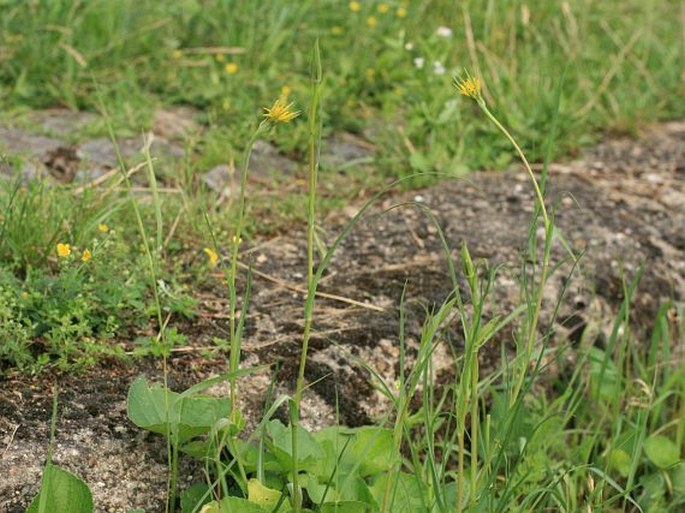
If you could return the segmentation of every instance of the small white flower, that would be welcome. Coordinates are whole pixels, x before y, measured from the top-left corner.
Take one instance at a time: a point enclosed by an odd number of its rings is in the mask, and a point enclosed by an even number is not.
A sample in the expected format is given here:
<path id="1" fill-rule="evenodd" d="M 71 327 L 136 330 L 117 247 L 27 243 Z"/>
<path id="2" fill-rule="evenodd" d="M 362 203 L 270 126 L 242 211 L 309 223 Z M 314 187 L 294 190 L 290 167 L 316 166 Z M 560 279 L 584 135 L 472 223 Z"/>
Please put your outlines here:
<path id="1" fill-rule="evenodd" d="M 421 69 L 424 67 L 425 59 L 422 57 L 417 57 L 413 59 L 414 64 L 416 68 Z"/>
<path id="2" fill-rule="evenodd" d="M 409 42 L 407 42 L 404 46 L 405 50 L 409 51 L 413 50 L 414 46 L 413 43 Z"/>
<path id="3" fill-rule="evenodd" d="M 444 75 L 446 71 L 446 69 L 443 64 L 439 61 L 437 61 L 437 60 L 433 62 L 433 70 L 435 74 L 440 75 Z"/>
<path id="4" fill-rule="evenodd" d="M 449 27 L 441 26 L 437 28 L 436 33 L 437 35 L 441 37 L 448 38 L 452 37 L 453 33 L 452 29 L 449 28 Z"/>

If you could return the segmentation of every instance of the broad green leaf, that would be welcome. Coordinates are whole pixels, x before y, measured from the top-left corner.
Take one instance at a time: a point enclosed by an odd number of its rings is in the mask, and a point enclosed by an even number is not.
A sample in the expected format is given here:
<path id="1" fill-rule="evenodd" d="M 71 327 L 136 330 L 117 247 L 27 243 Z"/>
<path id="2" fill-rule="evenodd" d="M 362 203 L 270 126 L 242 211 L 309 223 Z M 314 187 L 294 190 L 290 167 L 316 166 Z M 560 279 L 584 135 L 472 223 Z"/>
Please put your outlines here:
<path id="1" fill-rule="evenodd" d="M 630 455 L 625 451 L 621 449 L 611 449 L 607 455 L 607 462 L 609 466 L 619 472 L 620 475 L 625 478 L 629 475 L 632 462 Z"/>
<path id="2" fill-rule="evenodd" d="M 352 429 L 333 426 L 313 434 L 314 438 L 318 441 L 326 453 L 326 458 L 319 461 L 315 471 L 318 476 L 325 479 L 329 478 L 334 471 L 345 476 L 355 469 L 357 474 L 361 476 L 369 476 L 385 471 L 398 459 L 393 448 L 392 432 L 387 429 L 371 426 Z"/>
<path id="3" fill-rule="evenodd" d="M 413 513 L 428 510 L 424 500 L 427 494 L 424 486 L 414 475 L 403 473 L 399 473 L 394 476 L 391 485 L 391 492 L 392 504 L 390 504 L 390 510 L 394 513 Z M 383 474 L 378 477 L 371 486 L 371 490 L 378 504 L 382 504 L 388 480 L 388 474 Z"/>
<path id="4" fill-rule="evenodd" d="M 213 498 L 213 494 L 209 494 L 205 497 L 206 492 L 210 489 L 206 483 L 195 483 L 183 491 L 180 496 L 181 508 L 182 513 L 190 513 L 195 510 L 196 506 L 202 502 L 207 504 Z"/>
<path id="5" fill-rule="evenodd" d="M 188 397 L 169 390 L 165 390 L 161 385 L 155 384 L 150 387 L 144 377 L 140 377 L 134 382 L 129 391 L 127 401 L 127 413 L 130 420 L 138 426 L 153 432 L 164 435 L 171 434 L 173 442 L 181 444 L 199 435 L 210 431 L 215 422 L 227 415 L 230 410 L 230 402 L 226 399 L 215 398 L 207 396 L 192 396 Z"/>
<path id="6" fill-rule="evenodd" d="M 292 437 L 291 428 L 283 425 L 280 421 L 274 420 L 267 423 L 267 431 L 270 437 L 271 445 L 270 450 L 278 461 L 287 471 L 293 468 L 292 450 Z M 306 471 L 315 466 L 318 460 L 325 457 L 325 453 L 317 442 L 310 433 L 303 428 L 299 427 L 297 431 L 298 443 L 298 466 L 301 471 Z"/>
<path id="7" fill-rule="evenodd" d="M 339 479 L 335 477 L 333 481 L 330 485 L 325 481 L 319 481 L 314 475 L 309 474 L 307 482 L 305 486 L 309 496 L 314 503 L 318 504 L 346 502 L 357 502 L 365 504 L 367 508 L 372 509 L 378 508 L 375 499 L 365 480 L 355 474 L 348 476 L 343 476 Z"/>
<path id="8" fill-rule="evenodd" d="M 685 461 L 682 461 L 669 470 L 669 474 L 673 487 L 674 495 L 681 500 L 685 500 Z"/>
<path id="9" fill-rule="evenodd" d="M 661 435 L 651 435 L 644 440 L 644 450 L 650 461 L 658 467 L 662 469 L 672 466 L 679 462 L 680 458 L 678 447 L 673 441 L 666 437 Z"/>
<path id="10" fill-rule="evenodd" d="M 81 479 L 69 472 L 57 466 L 48 463 L 44 470 L 41 489 L 29 506 L 25 513 L 39 513 L 41 499 L 44 505 L 43 512 L 48 513 L 64 512 L 75 513 L 93 513 L 92 495 L 88 487 Z"/>
<path id="11" fill-rule="evenodd" d="M 366 513 L 369 509 L 368 505 L 362 502 L 352 501 L 343 501 L 339 502 L 331 503 L 326 503 L 322 505 L 321 510 L 320 508 L 321 513 Z"/>
<path id="12" fill-rule="evenodd" d="M 281 498 L 282 494 L 279 490 L 272 489 L 264 485 L 256 478 L 251 478 L 248 482 L 247 486 L 248 488 L 248 500 L 253 503 L 273 509 Z"/>
<path id="13" fill-rule="evenodd" d="M 198 513 L 269 513 L 271 509 L 260 506 L 242 498 L 229 496 L 224 498 L 219 501 L 214 501 L 203 506 Z"/>

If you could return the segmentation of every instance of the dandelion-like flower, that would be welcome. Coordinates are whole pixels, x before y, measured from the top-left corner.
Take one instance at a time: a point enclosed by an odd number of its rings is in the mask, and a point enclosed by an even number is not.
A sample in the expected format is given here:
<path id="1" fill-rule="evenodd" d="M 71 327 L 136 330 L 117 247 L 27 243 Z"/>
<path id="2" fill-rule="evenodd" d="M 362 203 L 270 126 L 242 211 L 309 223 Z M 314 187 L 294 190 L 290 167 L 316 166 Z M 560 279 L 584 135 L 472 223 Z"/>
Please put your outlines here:
<path id="1" fill-rule="evenodd" d="M 211 265 L 214 266 L 217 264 L 219 258 L 217 253 L 212 249 L 206 246 L 203 250 L 207 256 Z"/>
<path id="2" fill-rule="evenodd" d="M 98 230 L 103 233 L 105 233 L 109 231 L 109 226 L 103 223 L 99 223 L 101 224 L 98 224 Z"/>
<path id="3" fill-rule="evenodd" d="M 453 83 L 454 87 L 463 95 L 472 98 L 476 100 L 482 100 L 482 93 L 480 80 L 476 77 L 473 77 L 467 74 L 466 77 L 462 79 L 455 77 Z"/>
<path id="4" fill-rule="evenodd" d="M 396 11 L 396 13 L 397 17 L 402 18 L 406 17 L 407 15 L 407 9 L 404 7 L 398 7 Z"/>
<path id="5" fill-rule="evenodd" d="M 282 123 L 289 122 L 301 113 L 292 109 L 294 102 L 288 103 L 288 99 L 286 95 L 281 95 L 270 108 L 266 107 L 264 109 L 264 117 L 268 120 L 275 123 Z"/>
<path id="6" fill-rule="evenodd" d="M 378 3 L 377 9 L 379 13 L 384 14 L 388 12 L 390 8 L 390 6 L 386 3 L 380 3 L 379 5 Z"/>
<path id="7" fill-rule="evenodd" d="M 60 258 L 64 258 L 68 257 L 71 253 L 71 249 L 69 244 L 63 243 L 58 243 L 56 249 L 57 253 Z"/>
<path id="8" fill-rule="evenodd" d="M 356 1 L 353 1 L 349 3 L 349 9 L 354 12 L 357 12 L 361 10 L 361 5 L 360 3 Z"/>
<path id="9" fill-rule="evenodd" d="M 237 64 L 233 62 L 231 62 L 226 64 L 224 69 L 227 74 L 234 74 L 238 72 L 239 68 Z"/>
<path id="10" fill-rule="evenodd" d="M 81 259 L 84 263 L 89 261 L 91 259 L 92 255 L 91 251 L 89 249 L 85 249 L 82 253 Z"/>
<path id="11" fill-rule="evenodd" d="M 374 16 L 369 16 L 367 19 L 367 25 L 372 28 L 376 27 L 378 23 L 378 21 L 376 17 Z"/>

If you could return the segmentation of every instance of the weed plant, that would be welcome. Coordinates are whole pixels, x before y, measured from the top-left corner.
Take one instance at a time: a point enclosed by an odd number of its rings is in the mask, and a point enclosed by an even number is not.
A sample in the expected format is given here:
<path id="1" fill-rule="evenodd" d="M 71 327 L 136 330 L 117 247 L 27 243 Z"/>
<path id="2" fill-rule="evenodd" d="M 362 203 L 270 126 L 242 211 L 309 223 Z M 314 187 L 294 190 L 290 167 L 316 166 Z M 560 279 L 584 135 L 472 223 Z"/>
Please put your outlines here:
<path id="1" fill-rule="evenodd" d="M 85 202 L 83 221 L 65 229 L 59 201 L 43 201 L 41 188 L 13 188 L 3 195 L 0 252 L 11 269 L 0 274 L 0 328 L 12 343 L 0 345 L 3 360 L 24 369 L 41 362 L 32 349 L 36 336 L 55 341 L 52 356 L 74 362 L 82 350 L 68 345 L 78 336 L 115 333 L 121 319 L 106 314 L 121 307 L 146 309 L 158 323 L 147 347 L 161 356 L 165 371 L 162 385 L 136 379 L 128 394 L 128 416 L 139 427 L 166 436 L 169 474 L 166 512 L 320 512 L 679 511 L 685 504 L 685 368 L 677 349 L 684 339 L 682 304 L 664 303 L 648 336 L 630 323 L 631 301 L 640 277 L 626 278 L 624 301 L 603 348 L 583 339 L 570 379 L 553 382 L 554 393 L 538 392 L 549 361 L 563 360 L 563 351 L 549 346 L 551 332 L 540 325 L 544 287 L 552 273 L 551 246 L 564 243 L 546 199 L 545 171 L 538 180 L 513 133 L 524 133 L 533 158 L 554 156 L 543 140 L 571 140 L 599 125 L 628 128 L 638 119 L 682 113 L 682 106 L 668 93 L 678 84 L 678 50 L 669 43 L 677 31 L 669 2 L 625 3 L 620 7 L 562 4 L 561 10 L 546 4 L 532 13 L 526 4 L 513 3 L 476 12 L 445 2 L 395 4 L 304 2 L 222 2 L 205 9 L 195 1 L 172 7 L 158 3 L 100 1 L 86 4 L 57 2 L 44 9 L 33 3 L 9 2 L 3 12 L 1 38 L 13 59 L 0 73 L 4 103 L 42 98 L 76 107 L 94 107 L 92 73 L 101 86 L 99 104 L 116 106 L 104 119 L 112 140 L 118 127 L 148 123 L 149 109 L 118 108 L 129 102 L 147 106 L 155 96 L 205 107 L 217 123 L 243 118 L 280 83 L 304 97 L 307 79 L 289 74 L 279 63 L 305 60 L 299 43 L 318 31 L 343 58 L 334 59 L 326 79 L 327 109 L 321 109 L 323 78 L 318 44 L 313 54 L 307 126 L 272 130 L 297 114 L 284 93 L 267 111 L 259 126 L 233 133 L 251 133 L 241 165 L 240 194 L 227 237 L 228 259 L 220 259 L 221 240 L 209 218 L 207 257 L 221 263 L 228 291 L 230 323 L 226 372 L 179 393 L 168 389 L 167 360 L 175 337 L 172 325 L 173 303 L 163 280 L 168 230 L 147 143 L 145 168 L 152 198 L 152 224 L 147 222 L 120 157 L 120 167 L 143 255 L 132 276 L 114 233 L 99 230 L 110 212 L 93 213 Z M 416 356 L 410 366 L 404 333 L 404 298 L 400 298 L 399 383 L 388 383 L 367 367 L 392 409 L 376 426 L 351 429 L 339 424 L 311 433 L 300 424 L 300 409 L 317 286 L 337 247 L 387 188 L 370 199 L 316 261 L 316 211 L 320 140 L 326 130 L 362 130 L 366 122 L 357 114 L 368 108 L 399 129 L 382 133 L 378 141 L 388 143 L 380 162 L 427 175 L 428 171 L 507 164 L 514 148 L 530 176 L 536 200 L 521 277 L 521 306 L 486 320 L 483 314 L 498 270 L 473 259 L 464 245 L 457 264 L 438 225 L 453 291 L 426 317 Z M 246 192 L 250 153 L 257 138 L 266 134 L 292 150 L 305 141 L 309 164 L 307 214 L 307 291 L 300 365 L 294 395 L 274 398 L 254 432 L 247 433 L 238 404 L 238 378 L 256 369 L 240 369 L 240 352 L 251 287 L 239 298 L 236 286 L 240 241 L 247 222 Z M 48 459 L 41 492 L 28 511 L 48 512 L 58 490 L 88 495 L 77 477 L 63 475 Z M 441 345 L 453 345 L 449 328 L 457 319 L 464 350 L 454 356 L 455 382 L 438 390 L 432 366 L 433 352 Z M 498 372 L 484 377 L 479 368 L 479 350 L 506 331 L 512 333 L 516 354 L 504 354 Z M 455 80 L 456 88 L 485 115 L 474 121 L 443 82 L 458 63 L 469 59 L 476 70 Z M 178 491 L 180 453 L 200 459 L 208 479 Z M 555 89 L 548 72 L 562 61 L 570 63 L 565 80 Z M 229 397 L 212 397 L 203 392 L 220 382 L 229 382 Z M 288 409 L 289 426 L 272 418 L 279 407 Z M 493 97 L 508 108 L 501 114 L 490 107 Z M 455 27 L 439 27 L 440 19 L 460 19 Z M 606 67 L 605 47 L 614 48 L 612 64 Z M 392 186 L 418 182 L 414 173 Z M 48 227 L 29 229 L 45 217 Z M 452 43 L 457 38 L 468 43 L 460 50 Z M 560 112 L 556 106 L 563 100 L 571 105 Z M 286 60 L 283 48 L 296 49 Z"/>
<path id="2" fill-rule="evenodd" d="M 479 79 L 468 74 L 454 81 L 459 92 L 472 99 L 514 146 L 529 174 L 536 201 L 526 256 L 521 281 L 523 305 L 486 321 L 483 314 L 497 270 L 473 261 L 465 244 L 460 251 L 460 273 L 452 261 L 449 245 L 439 229 L 454 290 L 440 306 L 427 314 L 415 362 L 407 367 L 403 313 L 399 324 L 400 378 L 397 384 L 385 383 L 373 368 L 366 367 L 392 405 L 392 411 L 375 426 L 353 429 L 338 425 L 313 432 L 306 431 L 299 422 L 309 336 L 317 286 L 338 245 L 381 194 L 368 201 L 315 263 L 315 205 L 322 73 L 317 45 L 313 57 L 312 99 L 308 114 L 310 169 L 309 181 L 308 280 L 301 362 L 294 396 L 281 396 L 271 404 L 254 433 L 244 434 L 241 416 L 236 414 L 237 377 L 252 370 L 238 368 L 241 324 L 233 319 L 228 372 L 179 394 L 139 378 L 129 393 L 129 416 L 138 426 L 167 436 L 173 446 L 171 468 L 175 470 L 179 450 L 204 461 L 208 479 L 180 493 L 181 512 L 221 513 L 230 511 L 279 512 L 556 511 L 675 511 L 685 503 L 683 448 L 683 386 L 682 363 L 670 362 L 674 342 L 682 338 L 682 326 L 664 321 L 681 307 L 668 303 L 660 311 L 647 353 L 641 352 L 630 322 L 630 302 L 639 281 L 639 274 L 626 286 L 625 299 L 607 345 L 602 349 L 585 343 L 571 377 L 558 395 L 534 393 L 550 359 L 561 358 L 559 348 L 548 347 L 551 332 L 538 328 L 544 289 L 551 272 L 551 245 L 555 240 L 566 246 L 545 203 L 545 173 L 539 181 L 514 138 L 488 108 Z M 456 378 L 453 384 L 438 391 L 432 371 L 432 355 L 439 345 L 449 343 L 449 323 L 458 318 L 464 341 L 464 354 L 455 355 Z M 517 353 L 493 376 L 481 376 L 477 353 L 507 327 L 512 326 Z M 268 111 L 256 132 L 296 116 L 283 96 Z M 240 223 L 233 240 L 227 279 L 232 303 L 236 305 L 235 276 Z M 228 399 L 205 396 L 200 392 L 224 378 L 231 383 Z M 278 406 L 288 407 L 290 426 L 271 419 Z M 543 227 L 542 247 L 538 249 L 537 224 Z M 243 299 L 239 318 L 243 319 L 248 299 Z M 422 397 L 419 408 L 411 407 L 416 396 Z M 569 253 L 568 258 L 576 266 L 579 256 Z M 173 512 L 177 506 L 171 500 L 166 507 Z"/>

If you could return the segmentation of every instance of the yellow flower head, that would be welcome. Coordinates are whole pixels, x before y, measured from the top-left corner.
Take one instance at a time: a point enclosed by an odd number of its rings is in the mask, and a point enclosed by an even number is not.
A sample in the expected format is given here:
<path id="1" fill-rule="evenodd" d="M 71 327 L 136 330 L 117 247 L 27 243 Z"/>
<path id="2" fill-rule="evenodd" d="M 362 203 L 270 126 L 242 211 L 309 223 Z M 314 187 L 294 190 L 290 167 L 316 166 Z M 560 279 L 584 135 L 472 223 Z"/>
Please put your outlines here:
<path id="1" fill-rule="evenodd" d="M 227 74 L 234 74 L 238 72 L 239 68 L 237 64 L 233 62 L 230 62 L 226 64 L 224 69 Z"/>
<path id="2" fill-rule="evenodd" d="M 222 63 L 225 59 L 225 55 L 221 53 L 217 53 L 219 54 L 215 54 L 214 59 L 215 57 L 216 62 Z"/>
<path id="3" fill-rule="evenodd" d="M 242 243 L 242 238 L 238 238 L 236 235 L 233 235 L 231 239 L 232 243 L 234 244 L 238 244 Z"/>
<path id="4" fill-rule="evenodd" d="M 465 78 L 461 79 L 455 77 L 453 83 L 454 86 L 462 95 L 478 100 L 482 99 L 482 93 L 480 80 L 476 77 L 472 77 L 467 73 Z"/>
<path id="5" fill-rule="evenodd" d="M 403 18 L 407 16 L 407 9 L 404 7 L 398 7 L 396 11 L 396 15 L 400 18 Z"/>
<path id="6" fill-rule="evenodd" d="M 357 12 L 361 10 L 361 6 L 360 2 L 354 1 L 353 1 L 349 3 L 349 9 L 354 12 Z"/>
<path id="7" fill-rule="evenodd" d="M 109 226 L 103 223 L 100 223 L 98 226 L 98 230 L 103 233 L 105 233 L 109 231 Z"/>
<path id="8" fill-rule="evenodd" d="M 56 248 L 58 256 L 61 258 L 65 258 L 68 257 L 71 253 L 71 249 L 69 244 L 63 243 L 58 243 Z"/>
<path id="9" fill-rule="evenodd" d="M 388 12 L 390 7 L 389 6 L 388 4 L 384 3 L 380 3 L 379 5 L 378 3 L 377 9 L 379 13 L 384 14 Z"/>
<path id="10" fill-rule="evenodd" d="M 283 123 L 288 122 L 298 116 L 300 112 L 292 110 L 293 102 L 288 103 L 288 99 L 287 96 L 282 94 L 274 103 L 271 108 L 265 107 L 264 110 L 265 111 L 264 116 L 267 120 L 277 123 Z"/>
<path id="11" fill-rule="evenodd" d="M 219 258 L 217 253 L 212 249 L 207 247 L 206 246 L 203 250 L 206 254 L 208 258 L 211 265 L 214 266 L 217 264 Z"/>
<path id="12" fill-rule="evenodd" d="M 92 254 L 90 250 L 89 249 L 85 249 L 82 253 L 81 260 L 84 262 L 88 262 L 91 258 Z"/>
<path id="13" fill-rule="evenodd" d="M 367 19 L 367 25 L 372 28 L 376 27 L 378 23 L 378 21 L 376 17 L 374 16 L 369 16 Z"/>
<path id="14" fill-rule="evenodd" d="M 181 59 L 183 57 L 183 53 L 181 50 L 177 49 L 174 49 L 172 53 L 172 59 L 177 60 Z"/>

